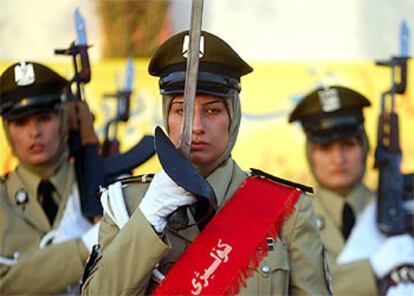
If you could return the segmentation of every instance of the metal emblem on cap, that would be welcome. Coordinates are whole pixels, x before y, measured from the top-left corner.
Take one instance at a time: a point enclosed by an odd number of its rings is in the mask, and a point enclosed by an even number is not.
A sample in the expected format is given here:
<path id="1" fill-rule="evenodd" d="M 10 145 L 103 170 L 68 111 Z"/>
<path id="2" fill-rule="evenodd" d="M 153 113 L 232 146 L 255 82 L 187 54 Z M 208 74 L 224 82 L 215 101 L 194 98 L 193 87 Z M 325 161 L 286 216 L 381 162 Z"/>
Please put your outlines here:
<path id="1" fill-rule="evenodd" d="M 332 112 L 338 110 L 341 106 L 340 97 L 339 99 L 338 93 L 336 89 L 326 88 L 326 89 L 319 91 L 318 92 L 319 99 L 321 107 L 324 112 Z"/>
<path id="2" fill-rule="evenodd" d="M 188 54 L 189 44 L 190 39 L 189 35 L 185 35 L 184 37 L 182 50 L 182 54 L 184 58 L 188 58 Z M 199 58 L 202 58 L 204 54 L 204 36 L 200 36 L 200 47 Z"/>
<path id="3" fill-rule="evenodd" d="M 20 189 L 16 192 L 15 197 L 17 205 L 22 205 L 28 202 L 28 193 L 24 190 L 26 189 Z"/>
<path id="4" fill-rule="evenodd" d="M 35 75 L 34 71 L 33 64 L 27 64 L 23 60 L 20 64 L 15 66 L 14 68 L 15 80 L 16 84 L 20 86 L 24 86 L 29 85 L 35 82 Z"/>

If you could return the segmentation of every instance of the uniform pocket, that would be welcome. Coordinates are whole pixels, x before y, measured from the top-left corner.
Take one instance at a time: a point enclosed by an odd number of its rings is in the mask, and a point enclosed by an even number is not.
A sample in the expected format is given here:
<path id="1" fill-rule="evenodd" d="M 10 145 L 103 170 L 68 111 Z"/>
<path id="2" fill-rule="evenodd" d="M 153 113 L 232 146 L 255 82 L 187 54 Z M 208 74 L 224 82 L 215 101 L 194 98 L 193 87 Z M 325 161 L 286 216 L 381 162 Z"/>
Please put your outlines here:
<path id="1" fill-rule="evenodd" d="M 274 246 L 269 248 L 268 254 L 262 261 L 259 266 L 258 271 L 260 275 L 259 278 L 259 295 L 288 295 L 289 277 L 289 273 L 290 269 L 287 249 L 284 243 L 278 238 L 271 242 L 269 239 L 269 247 L 271 244 Z"/>

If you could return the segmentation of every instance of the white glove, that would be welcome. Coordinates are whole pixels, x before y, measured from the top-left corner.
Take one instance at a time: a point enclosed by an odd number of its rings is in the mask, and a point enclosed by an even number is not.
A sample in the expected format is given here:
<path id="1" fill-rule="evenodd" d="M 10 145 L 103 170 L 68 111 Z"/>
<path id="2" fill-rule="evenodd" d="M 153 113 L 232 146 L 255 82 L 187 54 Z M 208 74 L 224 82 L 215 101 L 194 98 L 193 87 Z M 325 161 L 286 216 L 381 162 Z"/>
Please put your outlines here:
<path id="1" fill-rule="evenodd" d="M 414 284 L 412 283 L 399 283 L 398 285 L 390 287 L 387 291 L 386 296 L 401 296 L 414 295 Z"/>
<path id="2" fill-rule="evenodd" d="M 158 233 L 161 233 L 164 229 L 167 223 L 166 218 L 180 206 L 190 205 L 196 202 L 196 198 L 190 193 L 180 187 L 162 170 L 155 175 L 146 193 L 139 206 L 141 211 L 145 217 Z"/>
<path id="3" fill-rule="evenodd" d="M 122 188 L 122 183 L 119 181 L 110 185 L 107 189 L 103 189 L 103 191 L 100 198 L 102 206 L 104 210 L 104 214 L 109 216 L 114 222 L 118 227 L 120 229 L 122 229 L 124 225 L 129 221 L 129 215 L 125 203 Z"/>
<path id="4" fill-rule="evenodd" d="M 81 235 L 81 239 L 83 243 L 88 250 L 89 253 L 91 253 L 93 246 L 98 243 L 98 237 L 99 229 L 101 221 L 100 221 L 95 224 L 87 231 Z"/>
<path id="5" fill-rule="evenodd" d="M 79 194 L 76 183 L 72 188 L 66 204 L 64 212 L 62 217 L 57 228 L 52 230 L 43 236 L 39 244 L 40 248 L 44 248 L 46 246 L 51 243 L 54 244 L 61 243 L 71 239 L 78 238 L 84 233 L 90 229 L 94 225 L 82 215 L 82 213 Z"/>
<path id="6" fill-rule="evenodd" d="M 372 268 L 375 274 L 378 278 L 382 278 L 388 274 L 397 267 L 408 264 L 414 264 L 414 238 L 407 234 L 388 237 L 381 246 L 369 259 Z"/>

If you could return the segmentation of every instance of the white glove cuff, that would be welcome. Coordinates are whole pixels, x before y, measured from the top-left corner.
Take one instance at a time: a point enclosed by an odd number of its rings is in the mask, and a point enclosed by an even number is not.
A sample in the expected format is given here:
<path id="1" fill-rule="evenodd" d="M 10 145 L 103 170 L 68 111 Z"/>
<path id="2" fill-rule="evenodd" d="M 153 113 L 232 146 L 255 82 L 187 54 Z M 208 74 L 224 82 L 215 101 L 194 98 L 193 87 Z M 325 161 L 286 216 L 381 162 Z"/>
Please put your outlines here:
<path id="1" fill-rule="evenodd" d="M 95 224 L 90 228 L 90 229 L 83 234 L 82 233 L 81 239 L 83 243 L 88 250 L 89 253 L 91 253 L 93 246 L 98 243 L 98 236 L 100 224 L 100 222 L 99 222 Z"/>
<path id="2" fill-rule="evenodd" d="M 164 230 L 167 223 L 166 219 L 157 215 L 148 213 L 149 211 L 147 208 L 147 203 L 145 203 L 141 202 L 139 206 L 140 209 L 142 213 L 148 222 L 153 226 L 157 233 L 162 233 Z"/>

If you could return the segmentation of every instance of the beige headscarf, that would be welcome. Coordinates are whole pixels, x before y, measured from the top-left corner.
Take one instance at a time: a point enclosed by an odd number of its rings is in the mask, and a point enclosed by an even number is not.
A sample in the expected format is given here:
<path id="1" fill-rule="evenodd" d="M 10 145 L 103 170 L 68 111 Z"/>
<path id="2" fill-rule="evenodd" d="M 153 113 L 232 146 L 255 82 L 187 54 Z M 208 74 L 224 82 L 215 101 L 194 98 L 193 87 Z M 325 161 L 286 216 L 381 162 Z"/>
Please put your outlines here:
<path id="1" fill-rule="evenodd" d="M 226 106 L 229 113 L 230 120 L 229 135 L 229 141 L 225 150 L 223 154 L 217 159 L 211 163 L 207 165 L 199 166 L 195 166 L 201 175 L 205 177 L 209 176 L 214 170 L 226 162 L 230 158 L 232 150 L 236 142 L 238 134 L 241 121 L 241 108 L 240 104 L 239 93 L 235 92 L 234 97 L 229 97 L 223 98 Z M 171 105 L 174 96 L 164 95 L 162 97 L 162 108 L 164 126 L 169 134 L 169 129 L 167 121 L 168 115 Z"/>
<path id="2" fill-rule="evenodd" d="M 68 159 L 69 153 L 67 144 L 68 128 L 68 124 L 67 115 L 62 105 L 62 107 L 59 108 L 58 113 L 60 125 L 59 128 L 60 141 L 59 148 L 55 156 L 46 163 L 41 165 L 34 165 L 30 164 L 19 158 L 16 152 L 15 146 L 10 136 L 9 127 L 9 122 L 3 118 L 3 127 L 6 138 L 8 142 L 12 149 L 13 154 L 18 158 L 20 165 L 40 176 L 43 179 L 47 179 L 54 175 L 63 163 L 64 161 Z"/>

